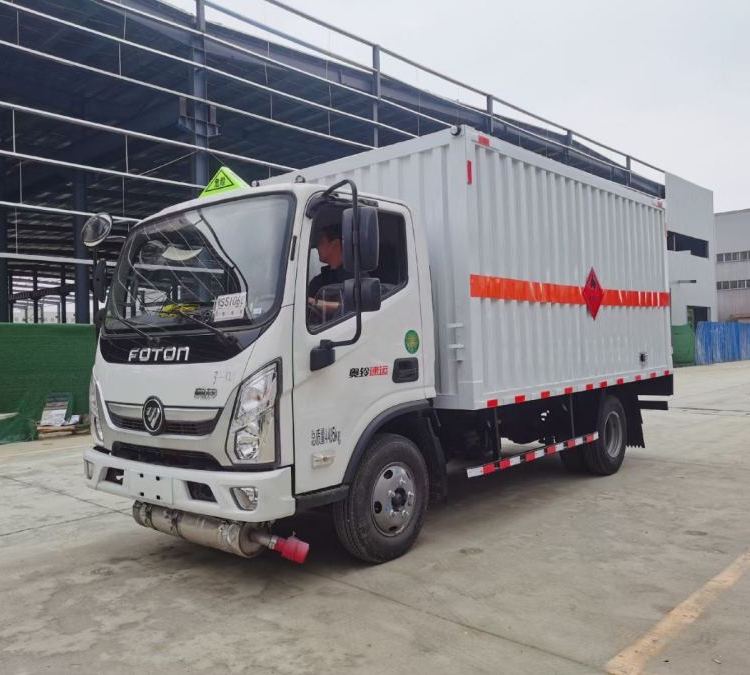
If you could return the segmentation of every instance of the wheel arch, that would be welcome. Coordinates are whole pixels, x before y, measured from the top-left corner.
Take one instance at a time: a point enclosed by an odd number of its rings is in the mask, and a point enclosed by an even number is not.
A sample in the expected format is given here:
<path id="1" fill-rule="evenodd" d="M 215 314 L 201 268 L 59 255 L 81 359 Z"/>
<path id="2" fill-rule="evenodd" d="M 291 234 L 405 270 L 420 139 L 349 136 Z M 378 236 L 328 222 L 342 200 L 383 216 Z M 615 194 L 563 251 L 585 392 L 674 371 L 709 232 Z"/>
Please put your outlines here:
<path id="1" fill-rule="evenodd" d="M 428 468 L 431 498 L 438 499 L 444 498 L 447 490 L 446 461 L 442 446 L 433 429 L 432 409 L 428 401 L 418 401 L 399 405 L 384 411 L 369 423 L 356 443 L 345 472 L 343 482 L 348 485 L 353 481 L 365 451 L 377 433 L 392 433 L 400 435 L 412 441 L 423 455 Z"/>

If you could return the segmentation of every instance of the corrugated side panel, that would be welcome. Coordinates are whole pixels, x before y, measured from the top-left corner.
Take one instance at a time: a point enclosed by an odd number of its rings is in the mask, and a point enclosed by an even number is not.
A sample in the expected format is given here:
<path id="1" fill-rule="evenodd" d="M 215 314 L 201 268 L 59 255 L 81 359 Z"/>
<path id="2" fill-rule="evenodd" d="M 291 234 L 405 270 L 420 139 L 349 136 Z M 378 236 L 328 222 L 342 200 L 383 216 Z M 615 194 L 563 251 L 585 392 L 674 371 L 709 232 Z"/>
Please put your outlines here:
<path id="1" fill-rule="evenodd" d="M 643 379 L 671 368 L 668 307 L 664 305 L 667 290 L 663 212 L 652 199 L 492 139 L 489 146 L 476 143 L 477 133 L 467 133 L 467 155 L 474 164 L 474 181 L 469 193 L 470 274 L 530 283 L 534 285 L 495 282 L 494 297 L 470 297 L 471 345 L 466 357 L 471 360 L 474 384 L 474 407 L 512 403 L 524 395 L 528 399 L 563 393 L 566 388 L 583 389 L 588 385 L 616 384 L 619 378 L 631 381 L 639 374 Z M 602 306 L 594 320 L 585 305 L 510 298 L 528 293 L 543 298 L 570 295 L 572 289 L 546 286 L 541 284 L 583 287 L 592 267 L 602 287 L 608 290 L 661 292 L 656 306 L 628 306 L 634 296 L 607 295 L 626 306 Z M 641 352 L 647 354 L 646 364 L 640 362 Z"/>
<path id="2" fill-rule="evenodd" d="M 351 156 L 299 171 L 306 181 L 330 186 L 345 177 L 354 180 L 360 192 L 404 202 L 412 212 L 415 227 L 426 232 L 429 260 L 419 260 L 419 264 L 429 264 L 431 272 L 434 320 L 436 335 L 435 356 L 435 387 L 447 405 L 461 407 L 457 402 L 459 384 L 455 349 L 452 354 L 448 346 L 456 341 L 457 302 L 463 306 L 459 311 L 464 312 L 467 297 L 468 269 L 463 254 L 458 261 L 453 253 L 457 246 L 463 251 L 466 210 L 466 146 L 462 137 L 458 138 L 446 130 L 387 147 Z M 289 182 L 290 176 L 273 177 L 269 182 Z M 467 389 L 462 395 L 462 400 L 471 400 L 471 390 Z"/>
<path id="3" fill-rule="evenodd" d="M 672 366 L 668 307 L 603 306 L 594 320 L 584 305 L 471 297 L 471 275 L 582 288 L 592 267 L 606 290 L 667 292 L 663 212 L 651 198 L 491 138 L 477 144 L 477 131 L 466 128 L 459 138 L 447 130 L 299 171 L 307 181 L 330 185 L 345 177 L 355 180 L 361 192 L 405 202 L 413 212 L 416 230 L 424 229 L 428 245 L 434 307 L 437 407 L 470 409 L 514 403 L 518 397 L 540 398 L 543 392 L 552 396 L 592 385 L 663 375 Z M 270 182 L 289 182 L 290 175 L 274 177 Z M 639 363 L 642 351 L 648 355 L 646 365 Z M 467 162 L 471 162 L 470 183 Z"/>

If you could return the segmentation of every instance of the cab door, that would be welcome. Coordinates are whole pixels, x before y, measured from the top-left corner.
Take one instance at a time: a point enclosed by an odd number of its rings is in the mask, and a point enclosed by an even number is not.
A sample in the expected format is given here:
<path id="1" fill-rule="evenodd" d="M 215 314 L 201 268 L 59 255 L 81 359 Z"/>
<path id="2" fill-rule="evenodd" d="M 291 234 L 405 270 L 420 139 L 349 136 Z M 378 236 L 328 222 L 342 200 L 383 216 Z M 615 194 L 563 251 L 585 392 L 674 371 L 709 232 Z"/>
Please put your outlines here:
<path id="1" fill-rule="evenodd" d="M 400 205 L 381 202 L 378 211 L 380 238 L 379 265 L 368 276 L 380 278 L 382 303 L 380 310 L 362 315 L 362 331 L 360 339 L 354 344 L 335 348 L 335 363 L 316 371 L 310 370 L 310 351 L 324 340 L 340 341 L 351 338 L 355 332 L 355 315 L 332 311 L 316 312 L 308 310 L 310 281 L 318 274 L 321 267 L 316 248 L 316 233 L 325 225 L 330 231 L 332 217 L 329 211 L 324 218 L 305 218 L 300 238 L 294 324 L 294 378 L 295 494 L 309 492 L 341 483 L 354 447 L 367 425 L 383 412 L 402 403 L 424 399 L 424 363 L 421 344 L 423 331 L 413 225 L 409 211 Z M 334 307 L 339 288 L 335 285 L 317 292 L 318 299 L 325 299 L 327 308 Z"/>

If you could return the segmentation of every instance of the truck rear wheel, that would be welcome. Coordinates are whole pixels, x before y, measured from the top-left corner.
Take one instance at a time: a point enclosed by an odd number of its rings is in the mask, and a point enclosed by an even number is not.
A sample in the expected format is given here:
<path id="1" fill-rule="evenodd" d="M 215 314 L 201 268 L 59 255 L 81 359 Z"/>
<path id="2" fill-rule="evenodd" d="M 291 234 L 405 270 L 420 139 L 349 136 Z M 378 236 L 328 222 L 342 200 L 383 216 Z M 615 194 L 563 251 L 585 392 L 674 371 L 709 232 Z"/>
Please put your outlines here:
<path id="1" fill-rule="evenodd" d="M 611 475 L 618 471 L 624 459 L 627 440 L 627 422 L 625 409 L 618 398 L 610 395 L 603 400 L 599 410 L 597 428 L 599 435 L 597 441 L 582 448 L 582 454 L 586 468 L 591 473 L 597 475 Z"/>
<path id="2" fill-rule="evenodd" d="M 334 523 L 339 540 L 352 555 L 368 563 L 381 563 L 401 556 L 413 545 L 422 526 L 429 498 L 429 478 L 425 460 L 415 444 L 403 436 L 388 433 L 376 435 L 364 455 L 346 498 L 334 504 L 333 513 Z"/>

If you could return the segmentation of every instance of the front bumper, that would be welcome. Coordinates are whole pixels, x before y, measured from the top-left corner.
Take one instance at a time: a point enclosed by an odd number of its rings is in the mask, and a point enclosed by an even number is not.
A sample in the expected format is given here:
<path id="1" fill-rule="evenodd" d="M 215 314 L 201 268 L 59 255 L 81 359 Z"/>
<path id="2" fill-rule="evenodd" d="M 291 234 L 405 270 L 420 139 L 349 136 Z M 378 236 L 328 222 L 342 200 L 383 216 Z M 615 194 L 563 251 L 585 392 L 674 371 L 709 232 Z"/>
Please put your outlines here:
<path id="1" fill-rule="evenodd" d="M 87 485 L 92 488 L 131 499 L 185 511 L 245 522 L 264 522 L 290 516 L 295 513 L 295 500 L 292 494 L 292 473 L 290 467 L 258 472 L 213 471 L 178 468 L 144 463 L 120 458 L 92 449 L 87 449 L 82 457 L 90 464 L 91 478 L 86 478 Z M 240 508 L 232 495 L 231 487 L 255 487 L 258 492 L 257 508 L 250 512 Z M 196 483 L 209 487 L 215 501 L 193 498 L 187 483 Z"/>

